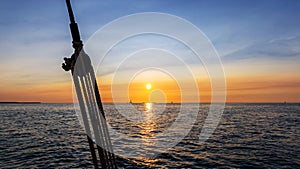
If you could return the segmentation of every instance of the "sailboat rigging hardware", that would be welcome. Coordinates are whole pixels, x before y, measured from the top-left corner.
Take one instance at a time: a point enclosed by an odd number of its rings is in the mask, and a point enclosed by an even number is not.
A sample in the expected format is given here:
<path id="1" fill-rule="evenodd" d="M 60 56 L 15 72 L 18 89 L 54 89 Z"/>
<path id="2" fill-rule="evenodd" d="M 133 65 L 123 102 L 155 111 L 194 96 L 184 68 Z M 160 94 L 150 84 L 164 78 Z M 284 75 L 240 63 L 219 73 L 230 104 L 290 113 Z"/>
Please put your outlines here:
<path id="1" fill-rule="evenodd" d="M 98 161 L 98 156 L 100 160 L 101 168 L 117 168 L 116 164 L 115 155 L 114 155 L 110 138 L 103 108 L 95 74 L 91 61 L 89 57 L 85 52 L 83 48 L 83 44 L 81 40 L 77 23 L 75 21 L 74 16 L 71 5 L 70 0 L 66 0 L 66 2 L 70 20 L 70 28 L 73 41 L 72 41 L 74 52 L 70 58 L 64 58 L 65 63 L 62 64 L 62 68 L 66 71 L 71 71 L 79 105 L 82 118 L 90 149 L 92 157 L 93 164 L 95 168 L 99 168 Z M 94 137 L 96 144 L 96 146 L 93 140 Z"/>

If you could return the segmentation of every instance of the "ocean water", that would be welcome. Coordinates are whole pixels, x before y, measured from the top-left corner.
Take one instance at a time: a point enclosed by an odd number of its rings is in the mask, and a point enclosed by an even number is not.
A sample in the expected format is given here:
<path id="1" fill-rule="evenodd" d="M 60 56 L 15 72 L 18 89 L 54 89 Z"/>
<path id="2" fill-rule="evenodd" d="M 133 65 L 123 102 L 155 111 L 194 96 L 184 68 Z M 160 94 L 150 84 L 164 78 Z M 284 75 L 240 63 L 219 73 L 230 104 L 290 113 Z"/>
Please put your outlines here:
<path id="1" fill-rule="evenodd" d="M 117 164 L 119 168 L 250 168 L 300 168 L 300 104 L 227 104 L 219 124 L 212 136 L 206 142 L 202 143 L 198 142 L 199 133 L 208 112 L 208 104 L 201 104 L 197 119 L 194 126 L 186 137 L 174 147 L 168 149 L 167 151 L 150 158 L 131 159 L 127 158 L 117 157 Z M 0 104 L 0 168 L 93 168 L 85 133 L 80 125 L 72 104 Z M 108 104 L 104 106 L 108 121 L 111 126 L 124 134 L 131 136 L 140 137 L 155 136 L 155 134 L 163 131 L 171 125 L 177 117 L 179 104 L 167 104 L 165 108 L 165 112 L 161 114 L 159 118 L 153 118 L 152 121 L 146 124 L 133 124 L 119 115 L 112 104 Z M 154 122 L 157 127 L 148 131 L 150 132 L 145 133 L 143 128 L 151 126 Z M 182 106 L 188 106 L 192 110 L 195 104 L 186 104 Z M 137 105 L 137 108 L 143 108 L 143 104 Z"/>

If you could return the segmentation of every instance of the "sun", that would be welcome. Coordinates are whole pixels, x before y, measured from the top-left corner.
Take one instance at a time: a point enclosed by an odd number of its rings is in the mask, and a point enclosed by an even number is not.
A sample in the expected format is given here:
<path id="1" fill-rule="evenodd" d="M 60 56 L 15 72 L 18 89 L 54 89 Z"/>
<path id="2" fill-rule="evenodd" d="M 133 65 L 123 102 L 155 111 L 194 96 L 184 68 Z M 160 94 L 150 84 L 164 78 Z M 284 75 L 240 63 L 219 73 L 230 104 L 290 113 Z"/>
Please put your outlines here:
<path id="1" fill-rule="evenodd" d="M 152 88 L 152 85 L 149 83 L 146 84 L 146 89 L 149 90 Z"/>

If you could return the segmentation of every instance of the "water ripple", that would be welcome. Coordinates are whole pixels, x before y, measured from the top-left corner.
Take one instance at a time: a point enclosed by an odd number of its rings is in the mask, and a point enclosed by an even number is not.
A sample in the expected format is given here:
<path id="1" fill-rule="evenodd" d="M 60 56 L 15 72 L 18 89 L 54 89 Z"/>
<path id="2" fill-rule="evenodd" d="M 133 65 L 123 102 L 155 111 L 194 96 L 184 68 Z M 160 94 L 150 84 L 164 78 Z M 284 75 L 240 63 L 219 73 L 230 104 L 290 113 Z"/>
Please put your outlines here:
<path id="1" fill-rule="evenodd" d="M 249 168 L 298 168 L 300 165 L 300 136 L 300 104 L 229 104 L 227 105 L 218 127 L 210 138 L 204 143 L 198 143 L 199 132 L 207 115 L 209 105 L 205 104 L 201 106 L 197 121 L 187 137 L 174 147 L 150 159 L 143 158 L 139 159 L 125 159 L 118 156 L 117 161 L 119 168 Z M 78 121 L 75 113 L 71 104 L 48 104 L 26 105 L 6 105 L 2 104 L 0 107 L 0 168 L 93 168 L 86 137 Z M 168 106 L 165 112 L 153 120 L 142 123 L 133 123 L 127 120 L 114 109 L 112 105 L 105 105 L 108 120 L 113 128 L 133 138 L 155 137 L 159 133 L 164 131 L 173 123 L 176 118 L 178 113 L 176 105 Z M 119 145 L 124 142 L 123 138 L 119 138 Z M 194 105 L 189 105 L 191 109 Z M 147 146 L 143 148 L 147 151 Z M 129 142 L 132 140 L 125 140 Z"/>

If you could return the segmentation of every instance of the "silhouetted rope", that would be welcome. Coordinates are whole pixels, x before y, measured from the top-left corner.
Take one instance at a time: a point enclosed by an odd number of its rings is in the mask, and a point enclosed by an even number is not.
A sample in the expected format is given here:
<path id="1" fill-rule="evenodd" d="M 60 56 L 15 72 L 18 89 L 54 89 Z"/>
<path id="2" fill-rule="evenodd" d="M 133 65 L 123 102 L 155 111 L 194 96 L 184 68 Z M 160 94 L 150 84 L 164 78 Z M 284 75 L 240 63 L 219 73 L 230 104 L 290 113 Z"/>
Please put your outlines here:
<path id="1" fill-rule="evenodd" d="M 78 100 L 83 122 L 87 136 L 93 162 L 95 168 L 99 168 L 97 157 L 97 151 L 99 157 L 102 168 L 109 168 L 113 169 L 117 168 L 115 159 L 106 121 L 102 103 L 97 83 L 95 74 L 89 57 L 84 51 L 77 24 L 75 21 L 71 5 L 70 0 L 66 0 L 70 21 L 70 28 L 73 40 L 74 53 L 71 58 L 64 58 L 65 62 L 62 64 L 62 68 L 66 71 L 71 70 L 73 76 L 73 80 Z M 93 137 L 96 143 L 96 148 L 93 139 Z"/>

